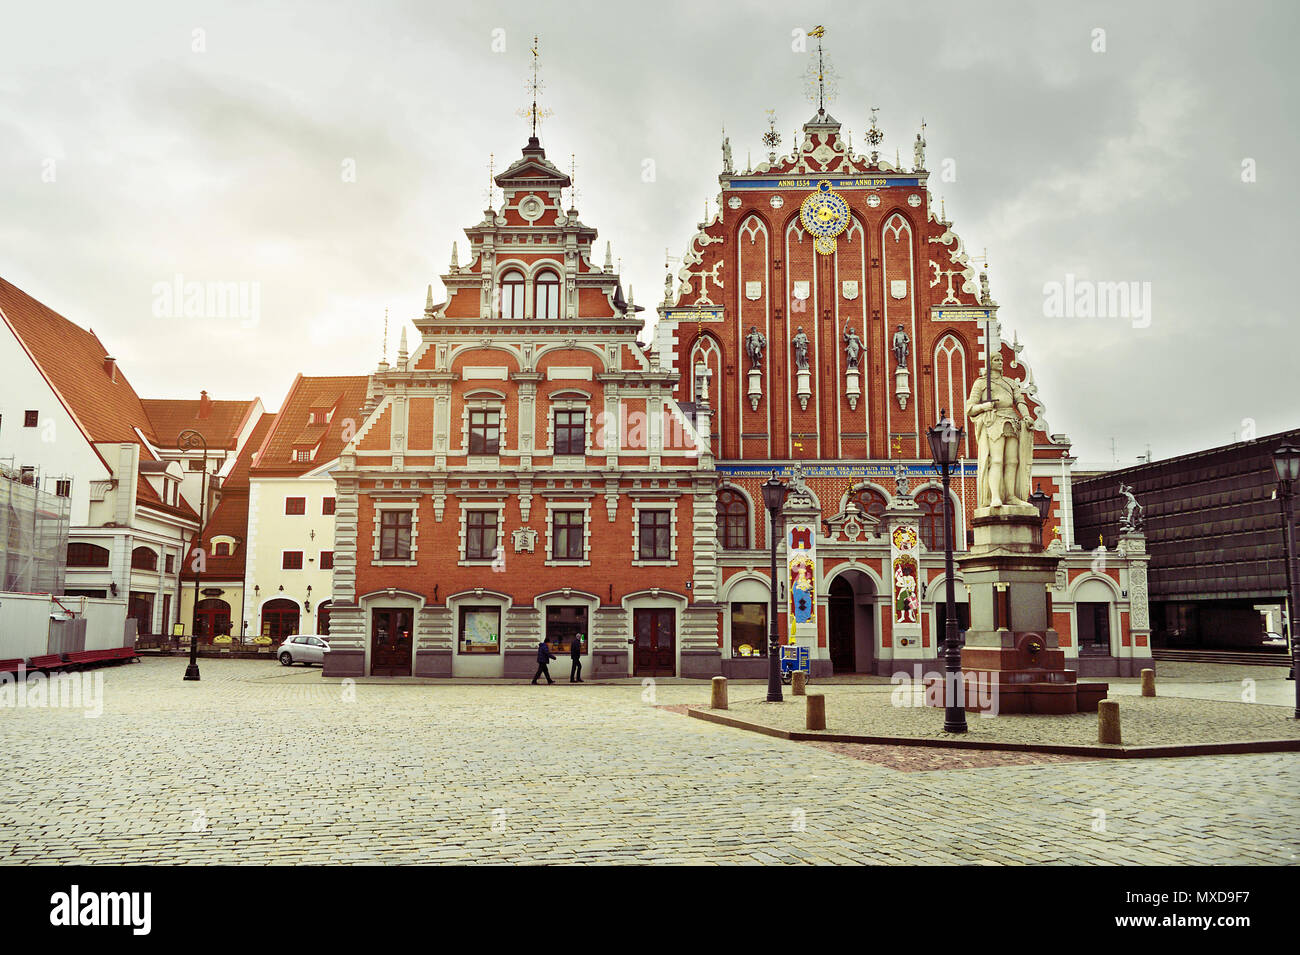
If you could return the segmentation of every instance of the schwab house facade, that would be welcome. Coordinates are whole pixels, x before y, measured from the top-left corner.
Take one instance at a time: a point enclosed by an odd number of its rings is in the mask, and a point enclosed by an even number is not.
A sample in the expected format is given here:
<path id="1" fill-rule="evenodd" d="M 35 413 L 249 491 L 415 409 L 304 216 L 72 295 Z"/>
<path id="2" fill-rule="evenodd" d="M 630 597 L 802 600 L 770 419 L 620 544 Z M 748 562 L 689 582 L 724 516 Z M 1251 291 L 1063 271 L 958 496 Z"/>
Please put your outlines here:
<path id="1" fill-rule="evenodd" d="M 581 638 L 585 672 L 595 676 L 663 675 L 712 676 L 718 672 L 715 499 L 717 478 L 708 449 L 709 410 L 680 402 L 672 393 L 677 375 L 636 342 L 644 323 L 607 259 L 602 267 L 592 255 L 596 234 L 562 198 L 570 178 L 550 162 L 534 136 L 515 163 L 494 179 L 504 200 L 466 231 L 470 246 L 463 266 L 453 246 L 445 303 L 435 304 L 430 289 L 415 349 L 409 351 L 404 330 L 395 366 L 384 361 L 370 377 L 363 424 L 341 453 L 337 467 L 333 589 L 326 675 L 529 676 L 535 668 L 535 646 L 545 637 L 559 655 Z"/>

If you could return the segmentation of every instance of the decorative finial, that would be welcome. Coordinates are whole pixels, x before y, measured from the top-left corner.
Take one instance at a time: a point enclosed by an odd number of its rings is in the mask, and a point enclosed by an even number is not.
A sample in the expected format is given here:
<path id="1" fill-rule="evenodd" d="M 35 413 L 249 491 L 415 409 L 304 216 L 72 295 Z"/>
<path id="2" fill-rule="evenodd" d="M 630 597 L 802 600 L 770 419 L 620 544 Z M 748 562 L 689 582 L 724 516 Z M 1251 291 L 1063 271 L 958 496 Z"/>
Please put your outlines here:
<path id="1" fill-rule="evenodd" d="M 386 306 L 384 320 L 381 357 L 379 366 L 382 370 L 388 368 L 387 357 L 387 342 L 389 318 L 389 310 Z"/>
<path id="2" fill-rule="evenodd" d="M 774 109 L 767 109 L 766 113 L 769 123 L 769 130 L 761 136 L 761 140 L 765 146 L 769 147 L 769 163 L 776 163 L 776 150 L 780 144 L 782 138 L 775 128 L 776 120 L 776 114 Z"/>
<path id="3" fill-rule="evenodd" d="M 398 362 L 399 368 L 405 368 L 408 356 L 407 333 L 405 325 L 403 325 L 399 341 Z"/>
<path id="4" fill-rule="evenodd" d="M 433 304 L 432 286 L 430 283 L 427 288 L 426 303 L 426 312 L 432 311 L 434 303 Z"/>
<path id="5" fill-rule="evenodd" d="M 607 241 L 606 246 L 605 260 L 603 270 L 606 274 L 612 272 L 613 266 L 610 241 Z"/>
<path id="6" fill-rule="evenodd" d="M 540 60 L 539 51 L 539 38 L 535 36 L 530 52 L 532 56 L 531 67 L 531 78 L 526 84 L 526 88 L 531 95 L 531 106 L 526 109 L 517 110 L 517 114 L 529 120 L 531 133 L 530 138 L 530 145 L 537 141 L 537 125 L 543 119 L 553 115 L 553 111 L 549 109 L 539 109 L 538 102 L 539 95 L 544 88 L 544 84 L 539 79 Z"/>
<path id="7" fill-rule="evenodd" d="M 459 271 L 458 254 L 458 246 L 456 241 L 453 241 L 453 246 L 451 251 L 450 270 L 451 273 L 455 273 Z"/>
<path id="8" fill-rule="evenodd" d="M 870 127 L 866 135 L 867 141 L 871 148 L 871 162 L 873 165 L 878 164 L 879 158 L 878 148 L 884 137 L 883 132 L 879 129 L 877 124 L 879 107 L 873 106 L 870 111 L 871 115 Z"/>
<path id="9" fill-rule="evenodd" d="M 823 26 L 817 25 L 809 32 L 807 36 L 817 38 L 818 43 L 817 47 L 818 59 L 815 76 L 818 111 L 818 116 L 823 116 L 825 112 L 828 72 L 823 54 L 822 41 L 825 31 Z M 813 75 L 809 75 L 809 80 L 813 80 Z"/>
<path id="10" fill-rule="evenodd" d="M 490 153 L 489 160 L 489 178 L 487 192 L 487 212 L 494 212 L 494 153 Z"/>
<path id="11" fill-rule="evenodd" d="M 577 192 L 576 187 L 576 154 L 571 153 L 570 193 L 570 211 L 576 211 L 576 196 Z"/>

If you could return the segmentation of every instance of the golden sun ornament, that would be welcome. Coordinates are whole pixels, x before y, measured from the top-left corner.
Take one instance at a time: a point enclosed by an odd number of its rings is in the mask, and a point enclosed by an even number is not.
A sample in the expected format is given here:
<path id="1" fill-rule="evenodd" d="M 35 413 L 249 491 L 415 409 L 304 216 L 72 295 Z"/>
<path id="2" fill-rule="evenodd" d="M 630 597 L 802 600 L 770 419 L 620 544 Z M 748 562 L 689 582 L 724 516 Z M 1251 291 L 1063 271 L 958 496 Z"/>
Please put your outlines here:
<path id="1" fill-rule="evenodd" d="M 818 184 L 818 190 L 807 196 L 801 204 L 800 219 L 804 229 L 814 237 L 814 247 L 817 253 L 825 255 L 835 254 L 837 246 L 837 238 L 850 224 L 849 206 L 843 198 L 831 188 L 830 180 L 821 180 Z"/>

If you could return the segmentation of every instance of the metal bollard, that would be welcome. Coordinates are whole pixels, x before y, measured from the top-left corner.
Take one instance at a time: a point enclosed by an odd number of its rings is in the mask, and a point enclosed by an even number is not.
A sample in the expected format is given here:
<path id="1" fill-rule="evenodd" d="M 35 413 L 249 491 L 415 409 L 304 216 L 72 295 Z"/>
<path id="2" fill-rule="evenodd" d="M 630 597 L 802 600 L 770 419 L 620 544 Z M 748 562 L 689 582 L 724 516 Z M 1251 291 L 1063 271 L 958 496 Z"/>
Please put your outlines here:
<path id="1" fill-rule="evenodd" d="M 822 730 L 826 728 L 825 705 L 824 693 L 806 694 L 806 730 Z"/>
<path id="2" fill-rule="evenodd" d="M 711 682 L 711 699 L 710 708 L 728 710 L 727 679 L 722 676 L 714 676 Z"/>
<path id="3" fill-rule="evenodd" d="M 792 689 L 792 695 L 798 696 L 802 695 L 806 695 L 805 682 L 805 672 L 798 670 L 793 672 L 791 681 Z"/>
<path id="4" fill-rule="evenodd" d="M 1141 670 L 1141 695 L 1144 697 L 1156 697 L 1155 676 L 1155 670 L 1148 668 Z"/>
<path id="5" fill-rule="evenodd" d="M 1119 709 L 1118 701 L 1112 700 L 1101 700 L 1098 704 L 1098 738 L 1100 744 L 1122 745 Z"/>

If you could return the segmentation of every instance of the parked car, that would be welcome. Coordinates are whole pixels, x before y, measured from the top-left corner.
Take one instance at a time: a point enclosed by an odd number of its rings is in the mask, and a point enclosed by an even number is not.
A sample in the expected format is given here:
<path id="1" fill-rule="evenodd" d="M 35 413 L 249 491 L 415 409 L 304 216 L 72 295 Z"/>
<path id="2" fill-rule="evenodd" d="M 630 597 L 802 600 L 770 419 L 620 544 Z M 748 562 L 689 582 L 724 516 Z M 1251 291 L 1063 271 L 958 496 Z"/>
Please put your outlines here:
<path id="1" fill-rule="evenodd" d="M 307 635 L 295 634 L 286 638 L 279 648 L 278 659 L 283 666 L 291 666 L 297 663 L 323 665 L 325 655 L 329 650 L 327 638 L 319 635 Z"/>
<path id="2" fill-rule="evenodd" d="M 1273 648 L 1286 648 L 1288 644 L 1286 639 L 1282 634 L 1271 631 L 1265 633 L 1262 646 Z"/>

